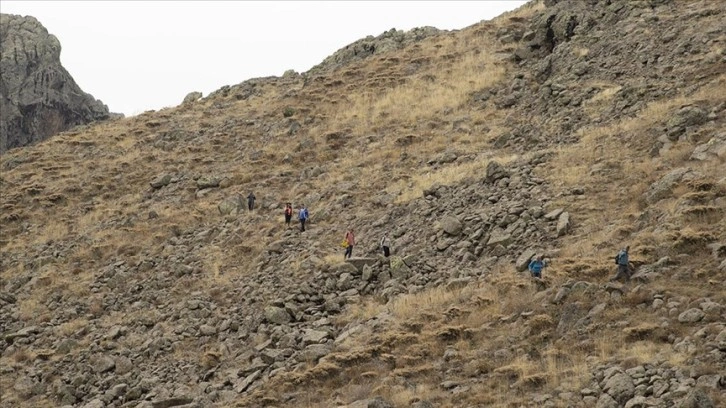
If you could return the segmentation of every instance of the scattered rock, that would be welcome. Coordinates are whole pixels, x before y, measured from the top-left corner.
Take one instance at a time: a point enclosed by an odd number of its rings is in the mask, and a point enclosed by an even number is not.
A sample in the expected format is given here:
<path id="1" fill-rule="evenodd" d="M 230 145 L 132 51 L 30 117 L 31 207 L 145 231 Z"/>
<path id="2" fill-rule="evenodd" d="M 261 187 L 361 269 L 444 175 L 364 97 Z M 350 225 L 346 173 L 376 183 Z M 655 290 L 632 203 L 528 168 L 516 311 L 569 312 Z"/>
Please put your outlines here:
<path id="1" fill-rule="evenodd" d="M 114 369 L 116 362 L 111 358 L 106 356 L 97 356 L 91 361 L 92 367 L 94 372 L 99 373 L 103 373 Z"/>
<path id="2" fill-rule="evenodd" d="M 158 189 L 165 186 L 169 185 L 172 179 L 172 176 L 168 174 L 160 174 L 162 175 L 158 175 L 155 179 L 150 182 L 151 187 L 155 189 Z"/>
<path id="3" fill-rule="evenodd" d="M 241 393 L 247 390 L 251 384 L 255 381 L 260 377 L 262 372 L 261 370 L 257 370 L 247 376 L 236 384 L 235 383 L 234 389 L 237 393 Z"/>
<path id="4" fill-rule="evenodd" d="M 486 171 L 486 175 L 485 180 L 490 183 L 493 183 L 501 179 L 509 176 L 508 172 L 502 165 L 495 161 L 490 161 L 487 165 Z"/>
<path id="5" fill-rule="evenodd" d="M 273 306 L 269 306 L 265 308 L 265 316 L 268 321 L 274 324 L 285 324 L 291 322 L 292 318 L 288 312 L 283 308 Z"/>

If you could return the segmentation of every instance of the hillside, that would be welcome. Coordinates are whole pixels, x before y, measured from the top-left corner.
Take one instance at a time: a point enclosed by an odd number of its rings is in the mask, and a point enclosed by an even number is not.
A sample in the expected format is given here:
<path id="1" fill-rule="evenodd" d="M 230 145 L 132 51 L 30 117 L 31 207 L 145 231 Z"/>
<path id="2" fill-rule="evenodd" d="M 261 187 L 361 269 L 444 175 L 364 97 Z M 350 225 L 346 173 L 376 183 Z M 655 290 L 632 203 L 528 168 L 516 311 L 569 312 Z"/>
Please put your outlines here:
<path id="1" fill-rule="evenodd" d="M 249 80 L 180 106 L 80 127 L 30 147 L 9 151 L 0 158 L 0 250 L 0 406 L 147 407 L 624 407 L 714 407 L 726 404 L 726 64 L 726 8 L 721 0 L 668 1 L 535 1 L 497 18 L 452 32 L 425 29 L 366 38 L 336 53 L 310 72 Z M 629 282 L 609 282 L 616 270 L 612 256 L 628 244 L 635 274 Z M 284 203 L 308 206 L 312 216 L 305 232 L 283 223 Z M 537 254 L 549 260 L 541 281 L 528 276 L 526 263 Z M 354 259 L 344 262 L 340 242 L 348 228 L 356 229 Z M 377 245 L 384 231 L 391 235 L 393 255 L 386 260 Z M 248 212 L 245 198 L 254 191 L 257 208 Z"/>

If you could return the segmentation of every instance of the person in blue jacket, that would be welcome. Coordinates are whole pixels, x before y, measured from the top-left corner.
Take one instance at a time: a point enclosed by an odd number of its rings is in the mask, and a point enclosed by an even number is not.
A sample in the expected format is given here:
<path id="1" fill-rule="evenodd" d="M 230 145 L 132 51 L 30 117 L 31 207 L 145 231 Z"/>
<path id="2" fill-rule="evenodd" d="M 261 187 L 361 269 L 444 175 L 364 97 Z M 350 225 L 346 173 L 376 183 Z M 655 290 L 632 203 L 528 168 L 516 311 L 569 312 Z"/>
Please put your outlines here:
<path id="1" fill-rule="evenodd" d="M 542 278 L 542 271 L 546 265 L 545 261 L 542 258 L 542 256 L 537 256 L 530 262 L 528 267 L 530 272 L 533 277 L 538 278 Z"/>
<path id="2" fill-rule="evenodd" d="M 305 232 L 305 224 L 309 217 L 309 215 L 307 207 L 303 204 L 300 209 L 298 213 L 298 218 L 300 222 L 301 228 L 301 232 Z"/>

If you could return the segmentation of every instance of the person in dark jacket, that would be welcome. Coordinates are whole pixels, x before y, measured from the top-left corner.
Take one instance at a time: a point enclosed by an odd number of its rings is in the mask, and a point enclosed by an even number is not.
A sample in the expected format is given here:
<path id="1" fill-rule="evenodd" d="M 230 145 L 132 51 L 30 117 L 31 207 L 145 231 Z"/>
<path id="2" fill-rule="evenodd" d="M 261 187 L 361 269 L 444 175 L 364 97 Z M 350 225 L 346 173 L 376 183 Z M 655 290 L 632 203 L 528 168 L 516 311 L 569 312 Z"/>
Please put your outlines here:
<path id="1" fill-rule="evenodd" d="M 529 263 L 528 268 L 530 272 L 533 277 L 542 279 L 542 272 L 546 265 L 546 262 L 542 258 L 542 256 L 537 256 Z"/>
<path id="2" fill-rule="evenodd" d="M 629 259 L 629 246 L 624 247 L 626 248 L 621 249 L 615 257 L 615 261 L 617 265 L 617 272 L 615 276 L 609 280 L 613 281 L 625 278 L 626 283 L 630 280 L 631 274 Z"/>
<path id="3" fill-rule="evenodd" d="M 248 196 L 247 195 L 248 203 L 248 207 L 249 211 L 253 211 L 256 198 L 253 192 L 250 192 Z"/>

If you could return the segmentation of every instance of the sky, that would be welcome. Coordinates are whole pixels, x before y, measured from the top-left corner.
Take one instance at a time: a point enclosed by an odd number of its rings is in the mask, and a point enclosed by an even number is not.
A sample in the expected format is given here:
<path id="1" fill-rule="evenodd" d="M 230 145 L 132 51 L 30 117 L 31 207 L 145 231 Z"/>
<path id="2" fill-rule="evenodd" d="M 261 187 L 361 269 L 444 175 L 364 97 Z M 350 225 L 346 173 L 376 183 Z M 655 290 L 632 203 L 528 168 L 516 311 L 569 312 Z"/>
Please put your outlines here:
<path id="1" fill-rule="evenodd" d="M 106 104 L 111 111 L 131 116 L 147 111 L 178 105 L 189 92 L 198 91 L 206 95 L 226 85 L 234 85 L 251 78 L 282 75 L 288 69 L 305 72 L 339 49 L 370 34 L 376 36 L 392 28 L 405 31 L 426 25 L 448 30 L 461 29 L 518 7 L 527 1 L 169 1 L 33 1 L 1 0 L 0 13 L 34 16 L 61 42 L 61 62 L 81 88 Z"/>

